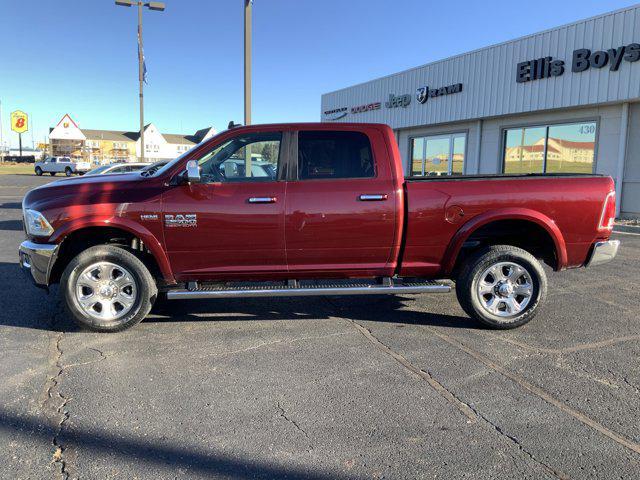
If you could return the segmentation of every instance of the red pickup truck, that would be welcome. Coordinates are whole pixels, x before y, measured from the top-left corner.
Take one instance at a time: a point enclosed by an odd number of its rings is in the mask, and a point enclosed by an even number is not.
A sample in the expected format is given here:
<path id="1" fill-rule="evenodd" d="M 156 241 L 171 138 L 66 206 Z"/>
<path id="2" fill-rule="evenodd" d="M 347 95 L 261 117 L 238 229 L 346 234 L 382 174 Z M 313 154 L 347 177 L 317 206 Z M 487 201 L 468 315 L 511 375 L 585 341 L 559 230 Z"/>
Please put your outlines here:
<path id="1" fill-rule="evenodd" d="M 173 299 L 278 296 L 392 294 L 450 292 L 454 280 L 458 300 L 468 314 L 494 328 L 511 328 L 524 324 L 536 314 L 545 297 L 548 282 L 541 261 L 556 270 L 604 263 L 615 257 L 620 242 L 609 239 L 615 215 L 615 196 L 612 178 L 594 175 L 432 176 L 405 178 L 393 131 L 386 125 L 309 123 L 247 126 L 229 129 L 158 169 L 137 173 L 65 179 L 31 190 L 22 201 L 27 240 L 19 247 L 20 263 L 40 287 L 60 282 L 60 292 L 71 315 L 82 326 L 95 331 L 118 331 L 137 324 L 149 313 L 158 294 Z"/>

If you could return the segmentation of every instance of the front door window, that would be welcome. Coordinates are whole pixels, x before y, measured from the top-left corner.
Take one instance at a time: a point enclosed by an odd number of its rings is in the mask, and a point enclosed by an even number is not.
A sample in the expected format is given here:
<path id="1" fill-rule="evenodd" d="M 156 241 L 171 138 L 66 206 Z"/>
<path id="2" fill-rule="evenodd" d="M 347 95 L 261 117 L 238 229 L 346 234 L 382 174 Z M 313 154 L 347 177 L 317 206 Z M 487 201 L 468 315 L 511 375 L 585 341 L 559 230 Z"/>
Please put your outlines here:
<path id="1" fill-rule="evenodd" d="M 277 179 L 278 166 L 280 154 L 281 133 L 279 132 L 249 134 L 235 137 L 218 146 L 198 160 L 201 170 L 202 179 L 204 183 L 221 182 L 273 181 Z"/>

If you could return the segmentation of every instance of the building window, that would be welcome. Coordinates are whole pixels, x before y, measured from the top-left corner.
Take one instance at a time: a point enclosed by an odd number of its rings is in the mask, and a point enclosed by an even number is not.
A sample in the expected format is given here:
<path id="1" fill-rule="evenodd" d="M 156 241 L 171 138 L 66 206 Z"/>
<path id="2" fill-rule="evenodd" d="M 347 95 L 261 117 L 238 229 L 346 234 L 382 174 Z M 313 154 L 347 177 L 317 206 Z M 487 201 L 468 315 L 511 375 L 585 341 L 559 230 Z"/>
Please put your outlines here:
<path id="1" fill-rule="evenodd" d="M 561 124 L 507 129 L 504 134 L 504 173 L 593 173 L 597 127 L 596 122 L 584 122 L 580 123 Z"/>
<path id="2" fill-rule="evenodd" d="M 456 133 L 454 134 L 429 136 L 412 138 L 410 142 L 411 146 L 411 176 L 427 176 L 460 175 L 464 174 L 464 164 L 466 148 L 466 133 Z"/>

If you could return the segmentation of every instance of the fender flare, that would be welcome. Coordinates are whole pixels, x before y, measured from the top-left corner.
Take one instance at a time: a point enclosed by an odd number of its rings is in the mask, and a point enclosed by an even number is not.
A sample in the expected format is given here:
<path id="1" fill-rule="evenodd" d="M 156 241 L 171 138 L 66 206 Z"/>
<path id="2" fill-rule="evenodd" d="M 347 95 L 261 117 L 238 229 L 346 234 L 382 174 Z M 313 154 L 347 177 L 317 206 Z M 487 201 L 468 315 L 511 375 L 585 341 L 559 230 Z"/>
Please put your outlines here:
<path id="1" fill-rule="evenodd" d="M 549 235 L 553 241 L 558 264 L 553 268 L 558 271 L 566 267 L 568 261 L 567 257 L 566 244 L 562 233 L 554 221 L 543 213 L 530 209 L 513 207 L 489 211 L 474 217 L 463 225 L 456 233 L 452 239 L 446 252 L 444 257 L 443 268 L 445 274 L 449 274 L 452 272 L 463 244 L 475 231 L 483 226 L 495 221 L 506 220 L 522 220 L 531 222 L 543 228 Z"/>
<path id="2" fill-rule="evenodd" d="M 124 217 L 111 217 L 103 219 L 98 219 L 91 217 L 90 219 L 82 218 L 76 219 L 66 224 L 58 230 L 56 230 L 50 240 L 52 242 L 61 244 L 67 236 L 82 229 L 95 227 L 112 228 L 120 229 L 129 233 L 137 237 L 142 240 L 153 256 L 165 281 L 171 283 L 175 283 L 175 279 L 167 256 L 161 244 L 154 234 L 142 226 Z"/>

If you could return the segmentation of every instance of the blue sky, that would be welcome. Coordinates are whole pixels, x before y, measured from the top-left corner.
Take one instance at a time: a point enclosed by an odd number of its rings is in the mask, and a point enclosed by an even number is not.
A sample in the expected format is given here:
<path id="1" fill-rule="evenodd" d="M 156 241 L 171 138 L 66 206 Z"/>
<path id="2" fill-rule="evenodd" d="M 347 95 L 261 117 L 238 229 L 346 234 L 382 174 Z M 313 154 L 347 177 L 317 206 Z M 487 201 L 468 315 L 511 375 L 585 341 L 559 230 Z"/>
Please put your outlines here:
<path id="1" fill-rule="evenodd" d="M 422 64 L 634 4 L 634 1 L 612 0 L 497 0 L 449 2 L 422 0 L 254 0 L 253 123 L 319 120 L 320 97 L 323 93 Z M 42 142 L 49 129 L 67 112 L 84 128 L 131 130 L 138 129 L 136 29 L 136 9 L 116 7 L 113 0 L 0 0 L 0 22 L 2 35 L 0 71 L 0 95 L 4 139 L 17 146 L 17 137 L 9 132 L 9 113 L 17 108 L 30 113 L 36 142 Z M 166 133 L 191 133 L 208 125 L 224 130 L 229 120 L 243 121 L 243 0 L 166 0 L 166 12 L 144 12 L 144 36 L 149 85 L 145 89 L 145 119 Z M 24 144 L 31 146 L 31 132 L 23 135 Z"/>

